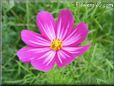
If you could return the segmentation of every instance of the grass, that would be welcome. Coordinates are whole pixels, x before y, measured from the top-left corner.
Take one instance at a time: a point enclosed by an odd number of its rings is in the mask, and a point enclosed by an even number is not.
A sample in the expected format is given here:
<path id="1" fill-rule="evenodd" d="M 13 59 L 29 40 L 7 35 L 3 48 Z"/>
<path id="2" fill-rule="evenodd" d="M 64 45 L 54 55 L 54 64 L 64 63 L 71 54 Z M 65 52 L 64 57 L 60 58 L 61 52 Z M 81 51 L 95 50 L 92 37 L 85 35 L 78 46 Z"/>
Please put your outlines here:
<path id="1" fill-rule="evenodd" d="M 8 2 L 8 0 L 4 0 L 2 3 L 2 10 L 3 14 L 2 19 L 3 17 L 2 26 L 2 46 L 3 44 L 2 51 L 2 79 L 2 83 L 5 84 L 114 84 L 114 72 L 113 52 L 112 49 L 113 51 L 112 45 L 113 47 L 113 37 L 112 33 L 113 29 L 112 30 L 113 8 L 93 7 L 81 6 L 77 6 L 75 2 L 73 3 L 69 2 L 61 3 L 52 2 L 48 3 L 36 2 L 32 2 L 28 0 L 25 1 L 25 3 L 15 3 L 12 1 Z M 83 55 L 79 57 L 69 65 L 67 67 L 61 68 L 61 69 L 56 66 L 49 72 L 47 73 L 41 72 L 35 69 L 29 64 L 24 64 L 20 61 L 19 61 L 17 56 L 16 55 L 17 50 L 25 46 L 25 45 L 20 38 L 20 31 L 26 28 L 33 31 L 38 32 L 39 32 L 35 22 L 36 14 L 41 10 L 45 10 L 50 12 L 54 15 L 55 19 L 57 19 L 59 11 L 64 8 L 68 8 L 68 9 L 72 10 L 75 20 L 75 25 L 82 21 L 86 22 L 88 24 L 90 31 L 88 38 L 83 44 L 87 44 L 88 42 L 92 42 L 92 46 L 90 50 Z"/>

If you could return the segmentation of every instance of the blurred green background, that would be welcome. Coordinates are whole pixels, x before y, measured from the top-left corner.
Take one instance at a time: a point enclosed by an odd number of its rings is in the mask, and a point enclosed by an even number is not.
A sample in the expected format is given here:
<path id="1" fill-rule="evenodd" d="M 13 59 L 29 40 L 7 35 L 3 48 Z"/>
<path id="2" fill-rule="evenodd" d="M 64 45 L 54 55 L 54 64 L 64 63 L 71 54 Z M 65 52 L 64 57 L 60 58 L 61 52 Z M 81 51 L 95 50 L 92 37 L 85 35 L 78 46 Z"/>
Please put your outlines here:
<path id="1" fill-rule="evenodd" d="M 104 8 L 106 7 L 95 7 L 81 6 L 81 4 L 77 4 L 76 2 L 63 2 L 59 3 L 55 2 L 38 2 L 27 0 L 23 0 L 23 2 L 17 3 L 14 2 L 14 0 L 3 0 L 2 3 L 2 15 L 3 13 L 2 20 L 2 45 L 3 43 L 2 52 L 2 83 L 5 84 L 113 84 L 114 78 L 114 73 L 113 50 L 112 52 L 113 46 L 112 48 L 113 44 L 112 38 L 113 40 L 112 29 L 113 9 L 110 7 Z M 88 38 L 83 44 L 87 44 L 88 42 L 92 42 L 92 46 L 88 52 L 87 52 L 83 55 L 79 57 L 69 65 L 67 67 L 61 68 L 61 69 L 56 66 L 49 72 L 47 73 L 41 72 L 35 69 L 29 64 L 24 64 L 20 61 L 18 59 L 16 55 L 17 50 L 25 46 L 25 45 L 20 38 L 20 31 L 26 28 L 33 31 L 38 32 L 38 28 L 36 25 L 36 15 L 40 10 L 44 10 L 48 11 L 52 13 L 55 19 L 57 19 L 59 11 L 64 8 L 68 8 L 68 9 L 72 10 L 75 20 L 75 27 L 79 22 L 83 21 L 87 23 L 89 27 L 90 32 Z"/>

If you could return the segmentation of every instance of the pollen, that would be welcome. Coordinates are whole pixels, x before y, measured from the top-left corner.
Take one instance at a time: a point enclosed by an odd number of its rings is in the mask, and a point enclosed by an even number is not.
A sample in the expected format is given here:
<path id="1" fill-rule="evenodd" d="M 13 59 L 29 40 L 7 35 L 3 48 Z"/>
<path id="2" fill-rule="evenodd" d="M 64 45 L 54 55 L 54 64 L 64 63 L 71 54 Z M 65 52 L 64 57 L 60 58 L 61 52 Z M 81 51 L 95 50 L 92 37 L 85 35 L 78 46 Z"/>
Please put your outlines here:
<path id="1" fill-rule="evenodd" d="M 51 43 L 50 48 L 57 51 L 58 49 L 59 51 L 62 47 L 62 41 L 58 39 L 54 39 Z"/>

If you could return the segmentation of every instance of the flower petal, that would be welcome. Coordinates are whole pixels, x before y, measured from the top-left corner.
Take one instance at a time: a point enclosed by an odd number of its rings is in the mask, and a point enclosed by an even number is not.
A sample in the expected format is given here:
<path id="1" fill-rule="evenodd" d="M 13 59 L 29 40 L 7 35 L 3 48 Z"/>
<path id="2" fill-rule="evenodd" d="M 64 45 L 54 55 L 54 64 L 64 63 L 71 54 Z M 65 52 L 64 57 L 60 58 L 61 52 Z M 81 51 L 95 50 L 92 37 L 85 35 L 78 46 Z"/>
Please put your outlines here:
<path id="1" fill-rule="evenodd" d="M 91 46 L 91 44 L 89 44 L 85 46 L 78 46 L 76 47 L 72 46 L 68 46 L 61 48 L 64 50 L 70 53 L 74 56 L 77 57 L 75 56 L 79 56 L 85 53 Z"/>
<path id="2" fill-rule="evenodd" d="M 27 63 L 25 62 L 30 62 L 31 60 L 35 58 L 39 58 L 39 54 L 41 54 L 50 50 L 48 47 L 39 48 L 27 47 L 29 46 L 22 48 L 17 52 L 17 56 L 19 57 L 19 61 L 20 59 L 21 61 Z"/>
<path id="3" fill-rule="evenodd" d="M 65 46 L 75 44 L 75 45 L 79 44 L 84 41 L 87 37 L 88 33 L 89 32 L 88 27 L 85 23 L 81 22 L 77 27 L 69 36 L 64 39 L 66 40 L 63 40 L 63 45 Z"/>
<path id="4" fill-rule="evenodd" d="M 36 59 L 33 59 L 31 62 L 32 66 L 36 69 L 40 70 L 41 71 L 47 72 L 51 69 L 53 68 L 55 61 L 55 57 L 54 59 L 56 52 L 52 50 L 51 50 L 47 52 L 46 52 L 41 55 Z"/>
<path id="5" fill-rule="evenodd" d="M 55 31 L 54 27 L 55 29 L 55 24 L 53 16 L 48 12 L 46 11 L 42 11 L 38 13 L 36 19 L 37 26 L 39 27 L 40 31 L 42 34 L 43 35 L 47 37 L 51 40 L 52 40 L 57 37 L 55 35 Z"/>
<path id="6" fill-rule="evenodd" d="M 62 10 L 60 11 L 58 20 L 56 26 L 57 38 L 62 40 L 73 30 L 74 20 L 73 16 L 71 11 L 67 9 Z"/>
<path id="7" fill-rule="evenodd" d="M 50 46 L 50 41 L 43 37 L 39 34 L 31 31 L 29 30 L 23 30 L 21 33 L 21 37 L 24 42 L 28 45 L 34 47 L 39 47 L 46 46 Z"/>
<path id="8" fill-rule="evenodd" d="M 74 60 L 75 60 L 76 57 L 81 55 L 85 53 L 90 47 L 91 45 L 90 44 L 86 46 L 76 47 L 69 47 L 71 46 L 67 47 L 63 47 L 61 51 L 60 49 L 57 53 L 56 58 L 56 62 L 59 67 L 62 67 L 69 64 Z"/>
<path id="9" fill-rule="evenodd" d="M 76 57 L 72 57 L 74 56 L 68 52 L 63 50 L 59 50 L 57 53 L 56 58 L 56 62 L 59 67 L 62 67 L 71 63 L 75 58 Z"/>

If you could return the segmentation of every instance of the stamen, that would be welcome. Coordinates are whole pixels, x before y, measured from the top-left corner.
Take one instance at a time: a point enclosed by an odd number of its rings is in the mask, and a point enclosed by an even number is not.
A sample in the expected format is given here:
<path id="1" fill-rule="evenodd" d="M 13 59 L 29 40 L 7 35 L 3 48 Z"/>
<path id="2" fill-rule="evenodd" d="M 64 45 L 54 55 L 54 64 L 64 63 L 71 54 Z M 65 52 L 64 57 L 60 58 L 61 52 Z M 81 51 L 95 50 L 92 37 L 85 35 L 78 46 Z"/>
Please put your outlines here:
<path id="1" fill-rule="evenodd" d="M 62 48 L 62 41 L 58 39 L 54 39 L 51 43 L 50 48 L 54 50 L 58 50 Z"/>

